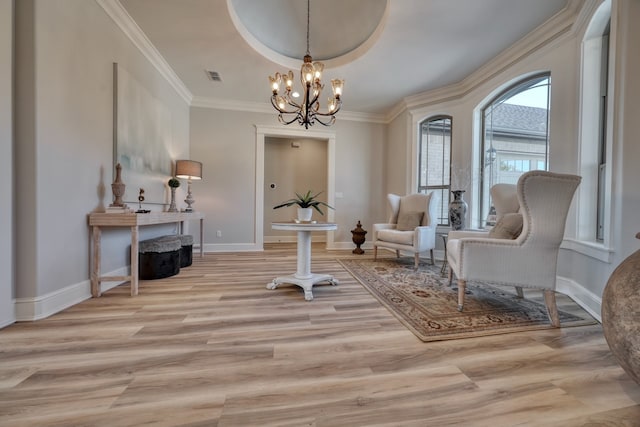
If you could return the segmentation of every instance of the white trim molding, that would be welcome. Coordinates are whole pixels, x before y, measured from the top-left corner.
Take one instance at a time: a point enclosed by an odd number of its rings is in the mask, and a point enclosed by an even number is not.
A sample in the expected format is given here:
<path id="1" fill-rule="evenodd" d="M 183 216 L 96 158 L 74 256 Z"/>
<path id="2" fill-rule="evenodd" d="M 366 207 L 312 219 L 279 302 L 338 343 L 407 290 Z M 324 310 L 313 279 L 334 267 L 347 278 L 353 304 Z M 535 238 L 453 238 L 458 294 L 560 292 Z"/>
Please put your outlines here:
<path id="1" fill-rule="evenodd" d="M 570 238 L 565 238 L 561 243 L 560 248 L 588 256 L 597 260 L 611 264 L 614 251 L 612 248 L 605 247 L 604 245 L 599 243 L 579 240 Z"/>
<path id="2" fill-rule="evenodd" d="M 90 280 L 85 280 L 80 282 L 41 296 L 26 298 L 16 298 L 15 303 L 16 321 L 34 321 L 46 318 L 78 303 L 91 298 L 91 285 Z M 101 284 L 101 292 L 105 292 L 126 282 L 118 281 L 116 282 L 106 282 Z M 122 276 L 129 275 L 129 267 L 123 267 L 106 274 L 108 276 Z"/>
<path id="3" fill-rule="evenodd" d="M 264 241 L 264 171 L 265 137 L 300 137 L 323 140 L 327 141 L 327 203 L 333 207 L 335 204 L 335 178 L 336 136 L 334 131 L 329 131 L 299 128 L 291 128 L 283 126 L 255 125 L 256 129 L 255 202 L 255 246 L 262 250 Z M 326 235 L 327 248 L 333 248 L 334 238 L 334 231 L 327 231 Z M 333 222 L 335 218 L 335 214 L 333 210 L 327 210 L 327 222 Z"/>
<path id="4" fill-rule="evenodd" d="M 601 316 L 602 298 L 571 279 L 565 277 L 557 276 L 556 281 L 556 291 L 560 293 L 568 296 L 573 300 L 592 316 L 601 323 Z"/>
<path id="5" fill-rule="evenodd" d="M 276 111 L 270 103 L 244 102 L 240 101 L 228 100 L 197 96 L 194 96 L 191 102 L 192 107 L 208 108 L 213 109 L 271 114 L 275 115 Z M 337 120 L 353 121 L 362 122 L 388 124 L 384 114 L 365 113 L 342 110 L 336 117 Z"/>
<path id="6" fill-rule="evenodd" d="M 95 0 L 105 11 L 131 41 L 175 90 L 182 99 L 190 106 L 193 95 L 168 63 L 151 42 L 121 4 L 119 0 Z"/>
<path id="7" fill-rule="evenodd" d="M 519 61 L 556 42 L 562 38 L 574 34 L 573 25 L 580 11 L 582 0 L 569 0 L 566 7 L 526 36 L 505 50 L 460 82 L 406 97 L 389 111 L 386 117 L 387 124 L 392 121 L 405 110 L 410 110 L 428 106 L 440 104 L 461 99 L 482 85 L 510 68 Z"/>
<path id="8" fill-rule="evenodd" d="M 258 245 L 254 243 L 231 243 L 227 244 L 204 244 L 204 252 L 208 253 L 223 252 L 240 252 L 259 251 L 263 251 L 262 244 Z"/>

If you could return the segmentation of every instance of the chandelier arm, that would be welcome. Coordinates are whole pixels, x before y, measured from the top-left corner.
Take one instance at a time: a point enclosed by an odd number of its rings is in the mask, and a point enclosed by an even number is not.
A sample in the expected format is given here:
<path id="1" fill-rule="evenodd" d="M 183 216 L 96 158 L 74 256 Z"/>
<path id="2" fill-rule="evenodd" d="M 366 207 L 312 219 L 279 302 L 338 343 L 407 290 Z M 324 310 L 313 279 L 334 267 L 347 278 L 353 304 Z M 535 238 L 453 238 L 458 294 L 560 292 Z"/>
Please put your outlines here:
<path id="1" fill-rule="evenodd" d="M 286 100 L 288 104 L 296 109 L 297 110 L 292 112 L 295 113 L 303 106 L 300 104 L 298 104 L 289 97 L 287 95 Z"/>
<path id="2" fill-rule="evenodd" d="M 296 121 L 297 119 L 299 122 L 299 113 L 280 113 L 278 116 L 279 121 L 284 124 L 287 125 L 288 125 Z M 290 120 L 288 120 L 283 117 L 283 114 L 297 114 Z"/>
<path id="3" fill-rule="evenodd" d="M 335 109 L 333 111 L 325 113 L 320 112 L 316 112 L 316 115 L 328 117 L 331 116 L 335 116 L 335 114 L 339 112 L 341 108 L 342 104 L 341 102 L 338 102 Z"/>
<path id="4" fill-rule="evenodd" d="M 336 119 L 335 116 L 331 115 L 326 115 L 329 116 L 330 116 L 330 120 L 326 122 L 325 122 L 319 117 L 315 117 L 315 121 L 316 121 L 321 124 L 328 127 L 334 124 Z"/>
<path id="5" fill-rule="evenodd" d="M 297 104 L 292 101 L 287 97 L 284 99 L 288 102 L 286 103 L 296 109 L 292 111 L 289 111 L 285 109 L 280 108 L 276 101 L 276 97 L 274 94 L 271 98 L 271 101 L 272 105 L 278 112 L 288 114 L 296 114 L 297 112 L 301 107 L 301 106 Z"/>

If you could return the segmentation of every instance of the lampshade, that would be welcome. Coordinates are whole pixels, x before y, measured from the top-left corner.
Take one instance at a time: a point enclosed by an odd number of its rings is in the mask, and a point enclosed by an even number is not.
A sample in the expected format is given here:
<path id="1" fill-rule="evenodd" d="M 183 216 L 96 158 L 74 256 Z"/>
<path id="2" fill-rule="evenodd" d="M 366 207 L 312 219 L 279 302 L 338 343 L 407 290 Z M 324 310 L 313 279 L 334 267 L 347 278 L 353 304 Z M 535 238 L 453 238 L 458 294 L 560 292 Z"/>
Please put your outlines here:
<path id="1" fill-rule="evenodd" d="M 193 180 L 200 180 L 202 176 L 202 163 L 197 161 L 189 160 L 177 160 L 176 163 L 175 176 L 179 178 L 185 178 Z"/>

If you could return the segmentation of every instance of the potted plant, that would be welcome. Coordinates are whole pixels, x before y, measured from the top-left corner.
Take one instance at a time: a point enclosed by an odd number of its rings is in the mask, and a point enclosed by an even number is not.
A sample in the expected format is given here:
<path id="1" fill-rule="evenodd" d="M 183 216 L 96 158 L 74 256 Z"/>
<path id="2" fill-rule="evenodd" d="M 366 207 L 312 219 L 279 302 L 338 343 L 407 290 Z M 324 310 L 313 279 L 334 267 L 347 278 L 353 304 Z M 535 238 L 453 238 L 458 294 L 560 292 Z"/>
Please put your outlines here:
<path id="1" fill-rule="evenodd" d="M 288 200 L 274 207 L 273 209 L 277 209 L 294 205 L 298 205 L 298 220 L 303 221 L 310 221 L 313 213 L 312 208 L 319 212 L 322 216 L 324 213 L 319 206 L 324 206 L 331 209 L 335 209 L 333 207 L 322 201 L 317 200 L 317 198 L 322 192 L 313 195 L 310 189 L 306 194 L 302 195 L 296 192 L 296 197 Z"/>
<path id="2" fill-rule="evenodd" d="M 170 187 L 171 193 L 171 198 L 170 205 L 168 209 L 168 212 L 176 212 L 178 211 L 176 206 L 175 199 L 175 194 L 176 188 L 180 187 L 180 182 L 177 178 L 173 177 L 171 178 L 170 178 L 168 182 L 168 186 Z"/>

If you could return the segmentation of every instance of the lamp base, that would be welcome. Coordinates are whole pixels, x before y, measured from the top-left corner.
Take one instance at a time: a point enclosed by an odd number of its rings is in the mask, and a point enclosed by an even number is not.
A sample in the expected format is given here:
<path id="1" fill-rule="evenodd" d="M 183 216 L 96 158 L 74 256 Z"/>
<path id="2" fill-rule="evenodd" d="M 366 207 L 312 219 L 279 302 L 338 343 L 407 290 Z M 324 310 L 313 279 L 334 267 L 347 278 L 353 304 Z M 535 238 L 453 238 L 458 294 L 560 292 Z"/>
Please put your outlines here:
<path id="1" fill-rule="evenodd" d="M 187 206 L 184 210 L 184 212 L 193 212 L 193 207 L 192 209 L 191 205 L 196 202 L 192 195 L 191 188 L 191 179 L 188 179 L 188 187 L 187 196 L 185 200 L 184 200 L 187 205 Z"/>

